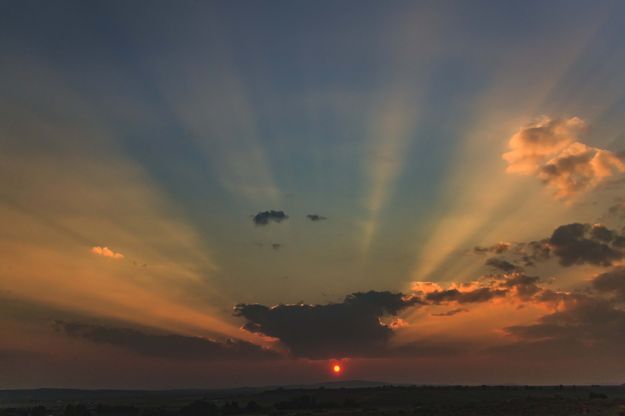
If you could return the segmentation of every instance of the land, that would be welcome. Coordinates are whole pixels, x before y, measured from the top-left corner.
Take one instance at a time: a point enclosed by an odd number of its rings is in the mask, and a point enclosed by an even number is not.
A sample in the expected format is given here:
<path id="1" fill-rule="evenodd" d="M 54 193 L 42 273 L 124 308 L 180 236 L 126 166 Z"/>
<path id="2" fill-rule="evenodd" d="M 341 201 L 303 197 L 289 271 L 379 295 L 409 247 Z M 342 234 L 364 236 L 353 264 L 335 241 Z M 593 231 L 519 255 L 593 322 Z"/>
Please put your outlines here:
<path id="1" fill-rule="evenodd" d="M 0 390 L 0 416 L 226 416 L 230 415 L 315 416 L 434 415 L 509 415 L 606 415 L 625 416 L 625 386 L 428 386 L 394 385 L 372 382 L 345 382 L 304 386 L 229 389 L 225 390 L 169 390 L 165 391 L 45 389 L 33 390 Z"/>

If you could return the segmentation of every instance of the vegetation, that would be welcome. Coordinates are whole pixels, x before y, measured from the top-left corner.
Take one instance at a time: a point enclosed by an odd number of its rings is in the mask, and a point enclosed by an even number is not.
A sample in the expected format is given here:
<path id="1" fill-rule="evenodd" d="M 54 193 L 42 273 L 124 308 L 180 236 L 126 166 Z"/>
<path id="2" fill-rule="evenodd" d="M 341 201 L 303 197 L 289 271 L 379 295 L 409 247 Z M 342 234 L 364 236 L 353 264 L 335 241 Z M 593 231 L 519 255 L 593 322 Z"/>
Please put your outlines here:
<path id="1" fill-rule="evenodd" d="M 84 401 L 68 402 L 50 397 L 39 403 L 34 399 L 10 402 L 10 394 L 4 394 L 0 406 L 0 416 L 228 416 L 237 415 L 300 416 L 397 415 L 403 416 L 488 415 L 504 415 L 508 416 L 525 415 L 598 415 L 625 416 L 625 386 L 482 386 L 476 387 L 458 386 L 384 386 L 367 388 L 342 388 L 250 390 L 246 391 L 163 392 L 163 398 L 153 392 L 146 396 L 108 397 L 99 397 L 98 402 L 89 401 L 87 392 Z"/>

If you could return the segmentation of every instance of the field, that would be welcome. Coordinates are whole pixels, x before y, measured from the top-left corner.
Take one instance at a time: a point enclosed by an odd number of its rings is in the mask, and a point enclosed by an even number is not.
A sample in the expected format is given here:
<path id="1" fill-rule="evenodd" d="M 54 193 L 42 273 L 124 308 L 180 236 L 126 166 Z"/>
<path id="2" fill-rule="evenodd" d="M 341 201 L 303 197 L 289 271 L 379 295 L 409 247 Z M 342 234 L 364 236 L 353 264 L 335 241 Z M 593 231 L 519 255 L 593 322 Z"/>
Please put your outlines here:
<path id="1" fill-rule="evenodd" d="M 323 415 L 330 416 L 353 415 L 513 415 L 625 415 L 625 386 L 402 386 L 382 385 L 366 387 L 338 387 L 335 385 L 303 388 L 252 388 L 225 390 L 118 391 L 112 390 L 0 390 L 0 416 L 44 416 L 48 415 L 63 416 L 218 416 L 239 415 L 306 416 Z"/>

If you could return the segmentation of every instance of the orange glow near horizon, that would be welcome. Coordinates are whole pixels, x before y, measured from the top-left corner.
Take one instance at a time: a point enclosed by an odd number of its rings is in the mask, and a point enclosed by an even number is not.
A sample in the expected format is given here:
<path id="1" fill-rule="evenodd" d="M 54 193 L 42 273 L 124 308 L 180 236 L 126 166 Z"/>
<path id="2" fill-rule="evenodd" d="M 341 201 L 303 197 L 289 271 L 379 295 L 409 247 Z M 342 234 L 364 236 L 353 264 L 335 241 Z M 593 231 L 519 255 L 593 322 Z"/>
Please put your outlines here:
<path id="1" fill-rule="evenodd" d="M 343 368 L 339 364 L 335 364 L 332 366 L 332 370 L 334 374 L 338 375 L 342 373 Z"/>

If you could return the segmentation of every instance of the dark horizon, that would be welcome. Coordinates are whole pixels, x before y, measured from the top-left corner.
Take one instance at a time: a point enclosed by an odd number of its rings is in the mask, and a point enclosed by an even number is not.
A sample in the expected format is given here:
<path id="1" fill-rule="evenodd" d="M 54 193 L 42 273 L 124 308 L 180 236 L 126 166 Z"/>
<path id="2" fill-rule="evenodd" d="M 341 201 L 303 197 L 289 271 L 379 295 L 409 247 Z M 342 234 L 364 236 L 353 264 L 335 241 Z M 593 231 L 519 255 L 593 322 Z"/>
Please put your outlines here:
<path id="1" fill-rule="evenodd" d="M 584 414 L 609 415 L 620 414 L 625 407 L 625 386 L 394 386 L 386 385 L 354 388 L 292 388 L 200 391 L 123 391 L 89 392 L 72 390 L 68 392 L 47 391 L 43 392 L 11 392 L 5 397 L 0 393 L 0 415 L 7 416 L 55 415 L 64 416 L 121 415 L 168 416 L 218 416 L 259 414 L 264 415 L 308 415 L 312 412 L 338 416 L 366 414 L 383 415 L 409 414 L 480 415 L 515 415 L 538 414 L 565 415 Z"/>

